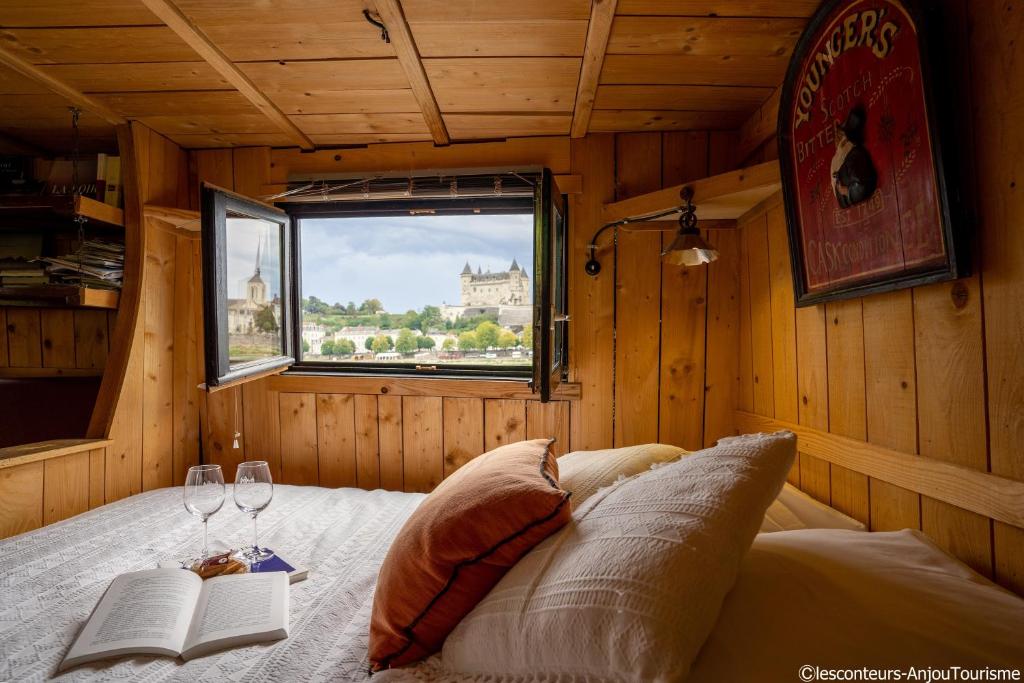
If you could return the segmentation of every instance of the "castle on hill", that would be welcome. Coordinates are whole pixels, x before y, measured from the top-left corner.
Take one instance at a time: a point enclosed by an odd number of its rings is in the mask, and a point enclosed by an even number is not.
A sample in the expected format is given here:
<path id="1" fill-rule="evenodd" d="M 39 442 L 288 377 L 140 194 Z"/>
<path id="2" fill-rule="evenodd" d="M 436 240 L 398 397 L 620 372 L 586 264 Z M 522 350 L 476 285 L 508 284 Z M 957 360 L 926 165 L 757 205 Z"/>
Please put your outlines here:
<path id="1" fill-rule="evenodd" d="M 527 272 L 513 259 L 508 271 L 493 272 L 485 272 L 478 266 L 475 274 L 468 261 L 460 274 L 460 305 L 442 305 L 441 312 L 443 317 L 454 322 L 462 317 L 472 317 L 489 313 L 497 315 L 499 324 L 514 329 L 530 324 L 532 317 L 532 296 Z"/>
<path id="2" fill-rule="evenodd" d="M 514 259 L 508 271 L 493 273 L 484 273 L 479 266 L 474 274 L 468 261 L 460 274 L 461 286 L 461 307 L 488 307 L 508 305 L 525 305 L 529 303 L 529 290 L 527 274 Z"/>

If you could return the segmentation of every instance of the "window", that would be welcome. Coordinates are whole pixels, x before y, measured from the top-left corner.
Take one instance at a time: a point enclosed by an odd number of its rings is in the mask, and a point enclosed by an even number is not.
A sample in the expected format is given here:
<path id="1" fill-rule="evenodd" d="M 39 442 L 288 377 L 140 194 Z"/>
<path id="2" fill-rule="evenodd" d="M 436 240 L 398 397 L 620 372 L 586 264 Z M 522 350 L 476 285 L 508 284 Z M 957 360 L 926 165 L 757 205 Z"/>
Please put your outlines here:
<path id="1" fill-rule="evenodd" d="M 546 401 L 565 371 L 567 342 L 565 205 L 548 170 L 449 176 L 331 180 L 296 189 L 280 207 L 290 216 L 290 237 L 293 255 L 287 264 L 289 288 L 282 299 L 290 325 L 286 331 L 295 360 L 293 372 L 504 378 L 528 379 Z M 249 266 L 250 278 L 266 270 L 260 255 Z"/>
<path id="2" fill-rule="evenodd" d="M 289 270 L 285 267 L 290 257 L 290 233 L 287 215 L 278 210 L 210 185 L 202 186 L 203 232 L 204 334 L 207 385 L 212 387 L 231 383 L 293 363 L 295 359 L 290 337 L 287 333 L 291 313 L 282 298 L 290 286 Z"/>

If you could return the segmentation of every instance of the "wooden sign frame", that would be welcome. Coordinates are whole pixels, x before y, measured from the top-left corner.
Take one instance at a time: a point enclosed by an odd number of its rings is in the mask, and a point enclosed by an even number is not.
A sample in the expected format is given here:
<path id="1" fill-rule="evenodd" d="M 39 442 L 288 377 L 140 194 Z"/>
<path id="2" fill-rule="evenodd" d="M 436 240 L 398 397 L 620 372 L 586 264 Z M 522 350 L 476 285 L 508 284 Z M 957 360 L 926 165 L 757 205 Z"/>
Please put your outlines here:
<path id="1" fill-rule="evenodd" d="M 796 306 L 801 307 L 959 278 L 969 274 L 961 194 L 949 192 L 957 183 L 952 171 L 956 166 L 951 94 L 955 85 L 933 77 L 936 72 L 949 74 L 941 47 L 939 6 L 929 0 L 826 0 L 812 18 L 795 48 L 781 93 L 778 124 L 779 157 L 787 218 Z M 897 58 L 910 59 L 909 65 L 896 61 L 886 77 L 899 70 L 908 84 L 888 85 L 883 78 L 866 77 L 875 94 L 885 87 L 904 88 L 891 96 L 911 103 L 898 112 L 903 120 L 923 121 L 925 130 L 908 124 L 902 134 L 914 133 L 917 146 L 909 163 L 906 151 L 900 161 L 912 170 L 903 176 L 884 165 L 903 139 L 897 134 L 884 144 L 876 131 L 896 117 L 876 106 L 865 84 L 860 102 L 848 84 L 844 96 L 825 102 L 829 89 L 847 85 L 843 78 L 863 78 L 861 70 L 835 67 L 848 55 L 861 58 L 870 67 L 894 54 L 896 41 L 914 41 L 915 51 L 903 44 Z M 905 230 L 915 237 L 925 234 L 927 239 L 913 240 L 913 247 L 931 250 L 928 259 L 908 263 Z M 818 129 L 818 141 L 800 141 L 799 126 L 809 122 Z M 848 167 L 846 161 L 859 154 L 870 161 Z M 886 49 L 874 41 L 886 25 Z M 865 24 L 876 28 L 870 37 L 861 37 Z M 881 156 L 882 169 L 876 173 L 872 156 Z M 825 117 L 834 103 L 837 116 Z M 906 206 L 914 206 L 918 213 L 908 215 Z M 851 254 L 866 260 L 855 265 Z M 816 80 L 819 86 L 812 92 L 808 86 Z M 915 154 L 929 147 L 932 154 Z M 922 182 L 930 171 L 932 183 Z M 830 210 L 831 222 L 821 216 Z M 830 161 L 830 143 L 836 150 Z M 828 188 L 821 187 L 827 173 Z M 816 208 L 819 219 L 810 220 Z"/>

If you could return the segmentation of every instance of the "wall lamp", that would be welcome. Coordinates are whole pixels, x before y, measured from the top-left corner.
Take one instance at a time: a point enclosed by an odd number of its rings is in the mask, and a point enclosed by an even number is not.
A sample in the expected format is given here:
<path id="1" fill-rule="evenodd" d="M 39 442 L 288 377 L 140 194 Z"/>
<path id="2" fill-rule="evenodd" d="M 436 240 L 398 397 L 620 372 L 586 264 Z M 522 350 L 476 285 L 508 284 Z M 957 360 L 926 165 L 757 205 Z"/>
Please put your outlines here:
<path id="1" fill-rule="evenodd" d="M 601 263 L 596 259 L 597 241 L 606 230 L 635 223 L 652 221 L 679 212 L 679 228 L 676 237 L 661 255 L 667 263 L 689 267 L 710 263 L 718 259 L 720 253 L 704 240 L 697 226 L 696 208 L 692 201 L 694 192 L 692 187 L 686 186 L 680 192 L 681 206 L 665 211 L 637 218 L 629 218 L 606 224 L 597 230 L 588 246 L 589 258 L 585 265 L 585 272 L 592 277 L 598 275 L 601 270 Z"/>

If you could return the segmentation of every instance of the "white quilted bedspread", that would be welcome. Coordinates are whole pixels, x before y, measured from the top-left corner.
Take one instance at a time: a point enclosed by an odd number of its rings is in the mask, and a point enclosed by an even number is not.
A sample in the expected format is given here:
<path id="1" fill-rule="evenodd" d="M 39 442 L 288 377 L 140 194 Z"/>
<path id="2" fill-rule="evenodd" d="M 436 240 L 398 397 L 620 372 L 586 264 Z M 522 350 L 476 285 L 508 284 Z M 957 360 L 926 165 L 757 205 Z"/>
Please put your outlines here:
<path id="1" fill-rule="evenodd" d="M 373 591 L 379 567 L 395 534 L 424 496 L 420 494 L 276 485 L 272 505 L 259 517 L 260 541 L 310 570 L 309 578 L 290 587 L 290 637 L 280 642 L 229 650 L 186 663 L 163 657 L 133 657 L 87 665 L 65 672 L 58 680 L 207 681 L 357 681 L 367 679 L 367 638 Z M 0 681 L 44 680 L 54 675 L 59 662 L 112 578 L 121 573 L 152 568 L 161 560 L 188 556 L 201 546 L 201 524 L 182 507 L 180 487 L 143 493 L 47 527 L 0 542 Z M 251 521 L 230 502 L 230 498 L 210 522 L 210 538 L 238 546 L 250 540 Z"/>

